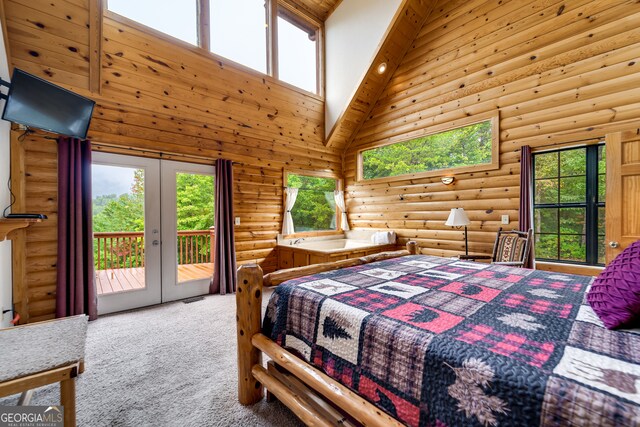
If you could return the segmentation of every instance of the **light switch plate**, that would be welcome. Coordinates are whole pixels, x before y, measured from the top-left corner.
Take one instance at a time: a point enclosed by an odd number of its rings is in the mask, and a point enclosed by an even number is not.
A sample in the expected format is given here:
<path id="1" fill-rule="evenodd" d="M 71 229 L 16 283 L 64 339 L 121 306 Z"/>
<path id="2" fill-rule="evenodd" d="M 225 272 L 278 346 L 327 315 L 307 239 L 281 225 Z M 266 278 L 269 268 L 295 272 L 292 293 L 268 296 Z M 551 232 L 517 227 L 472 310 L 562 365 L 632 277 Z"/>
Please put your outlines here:
<path id="1" fill-rule="evenodd" d="M 510 223 L 509 215 L 502 215 L 501 219 L 501 223 L 505 225 Z"/>
<path id="2" fill-rule="evenodd" d="M 239 225 L 241 224 L 241 220 L 240 217 L 235 217 L 235 225 Z"/>

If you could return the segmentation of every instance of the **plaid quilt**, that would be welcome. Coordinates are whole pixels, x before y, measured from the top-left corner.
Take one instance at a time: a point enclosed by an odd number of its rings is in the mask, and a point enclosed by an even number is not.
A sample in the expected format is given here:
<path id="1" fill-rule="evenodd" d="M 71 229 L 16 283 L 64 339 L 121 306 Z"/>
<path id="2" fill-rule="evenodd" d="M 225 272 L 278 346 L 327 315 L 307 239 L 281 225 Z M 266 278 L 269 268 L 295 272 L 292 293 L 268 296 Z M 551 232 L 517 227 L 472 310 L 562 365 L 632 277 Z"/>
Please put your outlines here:
<path id="1" fill-rule="evenodd" d="M 263 326 L 265 334 L 409 426 L 640 426 L 640 331 L 612 331 L 605 329 L 584 298 L 592 278 L 426 256 L 416 255 L 318 274 L 289 281 L 277 287 L 269 302 Z"/>

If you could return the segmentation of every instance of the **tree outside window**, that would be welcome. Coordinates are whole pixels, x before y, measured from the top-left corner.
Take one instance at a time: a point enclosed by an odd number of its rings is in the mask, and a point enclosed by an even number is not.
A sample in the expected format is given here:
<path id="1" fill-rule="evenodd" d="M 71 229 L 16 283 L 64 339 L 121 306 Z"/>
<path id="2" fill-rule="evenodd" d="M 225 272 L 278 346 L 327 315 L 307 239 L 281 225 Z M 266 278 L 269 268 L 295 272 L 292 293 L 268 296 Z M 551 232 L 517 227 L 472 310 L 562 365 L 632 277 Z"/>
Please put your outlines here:
<path id="1" fill-rule="evenodd" d="M 336 219 L 336 205 L 334 199 L 334 192 L 337 188 L 337 179 L 288 173 L 287 176 L 287 186 L 291 188 L 298 188 L 298 194 L 295 203 L 291 212 L 296 233 L 301 232 L 332 230 L 337 230 Z"/>

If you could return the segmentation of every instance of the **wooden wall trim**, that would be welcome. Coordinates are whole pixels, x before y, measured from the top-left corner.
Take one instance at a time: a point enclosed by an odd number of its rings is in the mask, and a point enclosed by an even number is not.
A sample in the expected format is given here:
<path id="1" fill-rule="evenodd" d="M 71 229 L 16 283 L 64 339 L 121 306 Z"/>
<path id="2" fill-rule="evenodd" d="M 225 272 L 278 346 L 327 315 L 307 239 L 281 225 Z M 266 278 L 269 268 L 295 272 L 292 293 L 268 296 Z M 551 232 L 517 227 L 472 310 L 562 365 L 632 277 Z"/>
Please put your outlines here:
<path id="1" fill-rule="evenodd" d="M 198 33 L 198 38 L 199 46 L 203 49 L 207 51 L 211 51 L 211 35 L 210 31 L 211 27 L 210 20 L 210 0 L 198 0 L 197 3 L 198 23 L 197 27 Z"/>
<path id="2" fill-rule="evenodd" d="M 103 17 L 105 5 L 104 0 L 89 0 L 89 50 L 90 54 L 89 59 L 89 90 L 94 93 L 100 94 L 102 82 L 101 76 L 102 66 L 102 33 Z"/>
<path id="3" fill-rule="evenodd" d="M 380 95 L 390 80 L 398 66 L 408 51 L 412 43 L 436 4 L 436 0 L 403 0 L 386 31 L 369 67 L 350 100 L 331 130 L 325 142 L 327 146 L 346 148 L 358 132 L 374 106 Z M 381 75 L 378 71 L 378 65 L 386 62 L 386 71 Z"/>
<path id="4" fill-rule="evenodd" d="M 600 274 L 605 267 L 568 264 L 536 261 L 535 269 L 540 270 L 554 272 L 566 274 L 573 274 L 589 276 L 596 276 Z"/>
<path id="5" fill-rule="evenodd" d="M 29 322 L 29 317 L 26 272 L 26 230 L 22 229 L 15 231 L 12 246 L 12 279 L 13 306 L 14 313 L 20 314 L 20 324 Z M 11 190 L 15 198 L 15 201 L 12 207 L 12 212 L 25 212 L 26 186 L 25 159 L 25 152 L 23 144 L 18 140 L 20 133 L 12 130 L 10 135 L 11 177 Z"/>

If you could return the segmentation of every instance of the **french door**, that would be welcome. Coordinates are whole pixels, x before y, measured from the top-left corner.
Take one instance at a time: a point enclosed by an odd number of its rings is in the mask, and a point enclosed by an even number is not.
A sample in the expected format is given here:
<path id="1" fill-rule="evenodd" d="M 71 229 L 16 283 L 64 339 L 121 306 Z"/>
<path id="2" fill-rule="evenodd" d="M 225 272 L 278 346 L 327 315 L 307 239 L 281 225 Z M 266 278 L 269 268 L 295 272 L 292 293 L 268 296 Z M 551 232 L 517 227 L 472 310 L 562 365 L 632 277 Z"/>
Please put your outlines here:
<path id="1" fill-rule="evenodd" d="M 93 156 L 93 212 L 95 277 L 98 294 L 98 312 L 102 314 L 146 306 L 190 297 L 207 293 L 213 270 L 213 222 L 214 166 L 209 166 L 96 152 Z"/>

